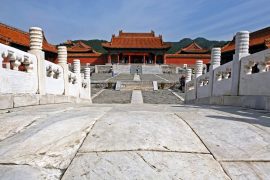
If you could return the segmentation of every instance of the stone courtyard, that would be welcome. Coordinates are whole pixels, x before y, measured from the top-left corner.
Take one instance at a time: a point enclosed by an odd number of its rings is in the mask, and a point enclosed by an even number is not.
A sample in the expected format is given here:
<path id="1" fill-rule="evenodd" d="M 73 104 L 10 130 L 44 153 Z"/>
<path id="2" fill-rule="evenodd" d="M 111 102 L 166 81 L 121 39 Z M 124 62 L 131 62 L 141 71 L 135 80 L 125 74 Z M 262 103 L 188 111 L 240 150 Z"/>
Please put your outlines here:
<path id="1" fill-rule="evenodd" d="M 7 110 L 1 110 L 0 153 L 0 179 L 121 179 L 263 179 L 269 179 L 270 175 L 270 120 L 270 112 L 226 106 L 192 106 L 176 104 L 172 105 L 128 104 L 73 104 L 67 103 L 60 105 L 45 105 L 29 107 L 24 107 Z"/>
<path id="2" fill-rule="evenodd" d="M 30 48 L 28 52 L 0 43 L 0 93 L 0 179 L 22 180 L 37 179 L 95 179 L 222 179 L 270 179 L 270 48 L 249 55 L 249 31 L 239 31 L 235 37 L 235 48 L 232 61 L 221 65 L 221 48 L 211 48 L 211 64 L 208 71 L 204 60 L 197 59 L 194 68 L 156 65 L 156 61 L 164 56 L 154 54 L 154 65 L 147 65 L 145 55 L 143 65 L 130 66 L 131 56 L 127 65 L 112 64 L 98 65 L 94 67 L 81 66 L 81 59 L 74 59 L 72 64 L 68 64 L 68 48 L 62 45 L 57 47 L 57 64 L 45 59 L 43 48 L 43 30 L 38 27 L 30 27 L 29 32 Z M 93 67 L 98 71 L 92 72 Z M 137 63 L 133 57 L 133 63 Z"/>

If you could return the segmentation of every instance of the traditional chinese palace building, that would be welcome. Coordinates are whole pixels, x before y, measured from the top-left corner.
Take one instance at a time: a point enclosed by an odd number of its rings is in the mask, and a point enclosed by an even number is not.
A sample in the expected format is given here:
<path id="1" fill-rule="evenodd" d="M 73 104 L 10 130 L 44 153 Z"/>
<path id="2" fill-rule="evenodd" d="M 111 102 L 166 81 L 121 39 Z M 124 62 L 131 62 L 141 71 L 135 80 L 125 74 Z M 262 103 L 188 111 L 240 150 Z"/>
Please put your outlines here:
<path id="1" fill-rule="evenodd" d="M 164 42 L 161 35 L 155 37 L 155 33 L 153 31 L 149 33 L 127 33 L 119 30 L 119 36 L 112 35 L 111 42 L 105 43 L 102 44 L 104 48 L 108 51 L 107 63 L 115 63 L 128 64 L 133 63 L 154 64 L 162 64 L 166 63 L 165 56 L 166 52 L 171 46 Z"/>

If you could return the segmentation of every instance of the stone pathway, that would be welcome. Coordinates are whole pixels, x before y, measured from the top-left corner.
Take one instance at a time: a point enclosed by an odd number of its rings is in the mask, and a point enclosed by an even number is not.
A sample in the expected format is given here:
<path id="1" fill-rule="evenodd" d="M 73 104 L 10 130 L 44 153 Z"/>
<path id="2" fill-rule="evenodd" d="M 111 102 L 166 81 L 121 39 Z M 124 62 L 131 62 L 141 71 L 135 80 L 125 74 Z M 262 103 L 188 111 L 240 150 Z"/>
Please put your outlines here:
<path id="1" fill-rule="evenodd" d="M 133 89 L 132 94 L 131 104 L 143 104 L 143 100 L 142 91 L 140 90 L 134 90 Z"/>
<path id="2" fill-rule="evenodd" d="M 130 104 L 95 104 L 91 105 L 85 104 L 62 104 L 60 105 L 49 105 L 18 108 L 7 111 L 0 111 L 0 179 L 16 179 L 20 180 L 31 179 L 135 179 L 270 179 L 270 113 L 235 107 L 201 106 L 168 105 Z"/>

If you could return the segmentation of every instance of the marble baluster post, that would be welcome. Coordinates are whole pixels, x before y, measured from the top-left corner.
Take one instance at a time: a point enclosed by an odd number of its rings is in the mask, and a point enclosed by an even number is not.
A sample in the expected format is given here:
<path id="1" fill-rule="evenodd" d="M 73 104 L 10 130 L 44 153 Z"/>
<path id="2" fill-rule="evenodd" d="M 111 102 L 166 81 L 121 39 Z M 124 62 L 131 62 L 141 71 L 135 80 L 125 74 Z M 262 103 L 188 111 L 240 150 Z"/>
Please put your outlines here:
<path id="1" fill-rule="evenodd" d="M 186 83 L 190 81 L 191 81 L 192 77 L 192 70 L 188 68 L 187 70 L 186 68 L 186 74 L 185 72 L 186 76 L 185 81 Z"/>
<path id="2" fill-rule="evenodd" d="M 203 61 L 202 60 L 198 60 L 196 61 L 195 70 L 195 78 L 196 78 L 202 75 L 203 69 Z"/>
<path id="3" fill-rule="evenodd" d="M 74 59 L 73 62 L 74 72 L 76 76 L 76 79 L 78 86 L 79 84 L 78 89 L 79 87 L 78 91 L 80 92 L 77 93 L 77 97 L 79 97 L 82 89 L 82 85 L 81 87 L 82 83 L 81 75 L 80 71 L 81 73 L 81 67 L 80 60 L 78 59 Z"/>
<path id="4" fill-rule="evenodd" d="M 28 52 L 36 56 L 37 58 L 37 64 L 33 67 L 33 72 L 37 75 L 38 83 L 38 89 L 37 93 L 41 95 L 45 95 L 46 94 L 45 81 L 46 76 L 45 59 L 45 53 L 42 51 L 43 35 L 42 29 L 38 27 L 30 27 L 29 31 L 30 39 L 30 49 Z"/>
<path id="5" fill-rule="evenodd" d="M 194 82 L 195 96 L 197 99 L 197 87 L 199 86 L 198 83 L 199 83 L 197 79 L 198 77 L 202 75 L 203 69 L 203 61 L 201 60 L 197 60 L 195 66 L 195 77 Z"/>
<path id="6" fill-rule="evenodd" d="M 84 69 L 85 80 L 87 80 L 87 85 L 89 92 L 89 99 L 92 104 L 91 91 L 91 81 L 90 74 L 91 76 L 91 71 L 89 67 L 88 67 Z"/>
<path id="7" fill-rule="evenodd" d="M 233 57 L 232 70 L 231 79 L 232 77 L 231 95 L 235 95 L 235 96 L 239 94 L 239 90 L 240 74 L 240 69 L 241 61 L 240 63 L 241 58 L 245 57 L 249 55 L 249 32 L 247 31 L 241 31 L 237 33 L 235 39 L 235 53 Z"/>
<path id="8" fill-rule="evenodd" d="M 192 69 L 188 69 L 190 68 L 186 69 L 185 76 L 185 99 L 187 99 L 187 93 L 189 89 L 189 86 L 188 88 L 187 83 L 191 81 L 192 79 Z"/>
<path id="9" fill-rule="evenodd" d="M 67 50 L 66 46 L 58 46 L 58 63 L 63 69 L 64 86 L 65 87 L 64 94 L 68 96 L 69 94 L 69 81 L 68 77 L 69 69 L 67 62 Z"/>
<path id="10" fill-rule="evenodd" d="M 212 96 L 213 92 L 213 84 L 215 80 L 214 75 L 214 70 L 218 67 L 220 66 L 221 58 L 221 49 L 219 48 L 212 48 L 211 55 L 211 63 L 209 73 L 210 73 L 209 86 L 209 97 Z"/>
<path id="11" fill-rule="evenodd" d="M 81 69 L 80 60 L 79 59 L 75 59 L 73 60 L 74 70 L 75 75 L 76 74 L 80 74 L 81 70 L 80 67 Z"/>

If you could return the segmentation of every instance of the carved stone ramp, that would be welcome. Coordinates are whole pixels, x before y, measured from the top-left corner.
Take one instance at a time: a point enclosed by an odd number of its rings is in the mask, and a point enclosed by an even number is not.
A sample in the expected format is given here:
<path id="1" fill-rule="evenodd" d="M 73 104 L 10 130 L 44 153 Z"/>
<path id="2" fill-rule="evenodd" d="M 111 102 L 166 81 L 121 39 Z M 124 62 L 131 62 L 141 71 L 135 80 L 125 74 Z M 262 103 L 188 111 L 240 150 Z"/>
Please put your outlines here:
<path id="1" fill-rule="evenodd" d="M 143 104 L 143 99 L 141 90 L 134 90 L 133 89 L 132 94 L 131 104 Z"/>

